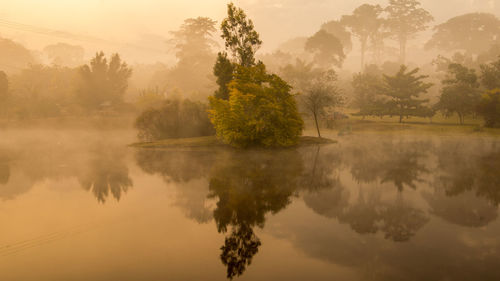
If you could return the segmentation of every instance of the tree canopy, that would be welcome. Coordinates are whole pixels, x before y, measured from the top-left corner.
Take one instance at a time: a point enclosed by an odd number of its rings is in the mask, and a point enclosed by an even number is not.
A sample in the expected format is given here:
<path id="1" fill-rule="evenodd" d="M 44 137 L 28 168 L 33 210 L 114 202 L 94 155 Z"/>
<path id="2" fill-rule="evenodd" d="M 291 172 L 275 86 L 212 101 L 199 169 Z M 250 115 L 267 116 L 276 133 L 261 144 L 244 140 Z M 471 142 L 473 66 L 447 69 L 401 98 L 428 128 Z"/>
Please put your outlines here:
<path id="1" fill-rule="evenodd" d="M 341 20 L 342 24 L 346 25 L 350 29 L 354 36 L 358 37 L 361 45 L 361 68 L 363 69 L 365 65 L 365 55 L 370 37 L 373 43 L 380 39 L 382 25 L 384 22 L 381 16 L 383 9 L 378 5 L 365 4 L 360 6 L 353 11 L 352 15 L 347 15 L 343 16 Z"/>
<path id="2" fill-rule="evenodd" d="M 441 95 L 439 101 L 436 105 L 436 108 L 442 111 L 446 116 L 450 116 L 455 113 L 459 116 L 460 124 L 464 124 L 464 117 L 469 114 L 472 114 L 475 110 L 480 97 L 479 92 L 479 87 L 480 85 L 475 70 L 465 67 L 459 64 L 450 64 L 446 79 L 442 81 L 443 87 L 441 91 Z"/>
<path id="3" fill-rule="evenodd" d="M 324 30 L 320 30 L 306 41 L 305 50 L 312 52 L 314 55 L 314 59 L 315 63 L 322 67 L 331 68 L 331 66 L 335 66 L 340 67 L 345 59 L 345 55 L 343 51 L 343 46 L 341 42 L 338 38 Z"/>
<path id="4" fill-rule="evenodd" d="M 429 76 L 422 75 L 418 75 L 419 69 L 417 68 L 410 70 L 405 66 L 401 66 L 400 70 L 393 76 L 384 75 L 383 84 L 381 90 L 381 94 L 385 96 L 389 99 L 386 103 L 386 110 L 392 115 L 399 116 L 399 122 L 402 122 L 403 117 L 416 116 L 428 117 L 432 115 L 430 109 L 424 105 L 428 100 L 422 100 L 417 98 L 423 93 L 426 93 L 433 84 L 424 82 L 424 80 Z"/>
<path id="5" fill-rule="evenodd" d="M 123 102 L 123 96 L 128 86 L 128 80 L 132 73 L 132 71 L 125 62 L 123 62 L 118 54 L 112 55 L 109 61 L 106 59 L 103 52 L 100 52 L 91 60 L 89 65 L 85 65 L 80 68 L 80 74 L 81 82 L 78 91 L 78 97 L 83 105 L 92 110 L 98 109 L 101 106 L 106 103 L 110 105 L 116 105 Z"/>
<path id="6" fill-rule="evenodd" d="M 390 0 L 389 5 L 385 10 L 388 15 L 387 19 L 385 23 L 389 31 L 389 35 L 397 41 L 400 45 L 400 63 L 404 64 L 406 61 L 406 49 L 408 40 L 410 39 L 418 33 L 427 29 L 430 22 L 433 21 L 433 16 L 426 10 L 420 7 L 421 3 L 416 0 Z"/>
<path id="7" fill-rule="evenodd" d="M 231 2 L 227 7 L 228 16 L 223 20 L 221 25 L 222 37 L 225 41 L 225 46 L 232 54 L 234 58 L 238 60 L 239 64 L 243 66 L 251 66 L 255 64 L 255 53 L 260 47 L 262 43 L 257 32 L 254 29 L 254 25 L 252 20 L 248 19 L 245 13 L 242 9 L 237 7 Z"/>
<path id="8" fill-rule="evenodd" d="M 495 15 L 486 13 L 471 13 L 452 18 L 446 22 L 435 27 L 435 32 L 430 41 L 426 44 L 426 48 L 438 48 L 447 51 L 463 50 L 470 55 L 477 55 L 488 50 L 494 43 L 500 43 L 500 21 Z"/>
<path id="9" fill-rule="evenodd" d="M 349 53 L 352 49 L 351 33 L 347 30 L 345 25 L 340 21 L 333 20 L 323 24 L 320 29 L 326 31 L 334 36 L 339 39 L 343 47 L 344 53 Z"/>

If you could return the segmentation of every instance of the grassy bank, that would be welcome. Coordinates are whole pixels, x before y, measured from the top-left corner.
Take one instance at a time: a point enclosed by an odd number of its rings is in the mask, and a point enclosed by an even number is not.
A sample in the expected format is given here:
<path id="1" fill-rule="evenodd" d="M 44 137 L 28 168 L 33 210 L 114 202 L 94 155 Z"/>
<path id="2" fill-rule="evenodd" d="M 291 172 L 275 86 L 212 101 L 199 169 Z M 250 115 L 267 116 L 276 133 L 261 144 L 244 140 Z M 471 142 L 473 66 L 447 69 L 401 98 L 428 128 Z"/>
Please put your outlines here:
<path id="1" fill-rule="evenodd" d="M 226 148 L 231 147 L 219 141 L 215 136 L 211 136 L 207 137 L 186 138 L 176 139 L 169 139 L 152 142 L 143 142 L 131 144 L 130 146 L 138 148 L 205 148 L 209 147 L 214 148 Z M 300 138 L 299 146 L 330 144 L 335 143 L 335 141 L 330 139 L 313 137 L 309 136 L 304 136 Z"/>

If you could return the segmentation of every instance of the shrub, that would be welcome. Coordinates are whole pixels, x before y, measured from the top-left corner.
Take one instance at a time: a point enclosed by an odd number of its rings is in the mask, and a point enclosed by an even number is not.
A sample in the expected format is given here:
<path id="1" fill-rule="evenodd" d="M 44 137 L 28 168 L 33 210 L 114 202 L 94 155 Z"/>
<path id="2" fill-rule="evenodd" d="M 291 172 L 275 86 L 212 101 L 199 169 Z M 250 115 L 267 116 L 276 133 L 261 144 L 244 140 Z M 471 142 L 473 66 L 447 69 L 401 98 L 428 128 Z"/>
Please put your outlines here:
<path id="1" fill-rule="evenodd" d="M 500 127 L 500 89 L 496 89 L 487 92 L 483 95 L 481 99 L 477 108 L 477 113 L 484 118 L 486 127 Z"/>
<path id="2" fill-rule="evenodd" d="M 185 138 L 214 135 L 214 131 L 213 127 L 209 120 L 206 105 L 198 102 L 194 102 L 187 99 L 182 100 L 176 99 L 174 100 L 165 100 L 162 105 L 155 108 L 150 108 L 146 110 L 136 119 L 135 126 L 139 131 L 138 136 L 141 140 L 150 141 L 172 138 Z"/>

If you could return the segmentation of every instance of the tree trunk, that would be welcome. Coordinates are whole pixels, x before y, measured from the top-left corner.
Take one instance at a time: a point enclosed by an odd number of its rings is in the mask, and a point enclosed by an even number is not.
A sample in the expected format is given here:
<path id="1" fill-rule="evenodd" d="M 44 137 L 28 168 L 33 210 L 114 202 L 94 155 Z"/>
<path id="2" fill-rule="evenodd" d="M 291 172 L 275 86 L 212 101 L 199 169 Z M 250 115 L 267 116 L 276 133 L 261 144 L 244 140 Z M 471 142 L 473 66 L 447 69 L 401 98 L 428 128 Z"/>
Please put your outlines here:
<path id="1" fill-rule="evenodd" d="M 318 122 L 317 118 L 317 114 L 316 113 L 312 114 L 314 115 L 315 124 L 317 129 L 318 137 L 321 138 L 321 136 Z"/>
<path id="2" fill-rule="evenodd" d="M 400 42 L 400 63 L 403 65 L 407 64 L 406 63 L 406 52 L 407 38 L 405 36 L 401 36 L 399 40 Z"/>
<path id="3" fill-rule="evenodd" d="M 363 38 L 362 40 L 361 38 L 361 71 L 359 72 L 363 72 L 365 67 L 365 57 L 367 41 L 367 38 Z"/>

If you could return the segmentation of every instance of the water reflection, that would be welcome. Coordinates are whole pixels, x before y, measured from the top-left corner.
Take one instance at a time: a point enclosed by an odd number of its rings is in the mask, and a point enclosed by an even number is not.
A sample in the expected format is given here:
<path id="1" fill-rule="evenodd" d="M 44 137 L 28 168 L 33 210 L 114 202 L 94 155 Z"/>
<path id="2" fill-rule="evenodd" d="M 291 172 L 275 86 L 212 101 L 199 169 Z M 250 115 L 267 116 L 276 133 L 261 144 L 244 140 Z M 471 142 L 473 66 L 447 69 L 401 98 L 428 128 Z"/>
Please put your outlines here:
<path id="1" fill-rule="evenodd" d="M 301 148 L 297 150 L 264 151 L 169 151 L 137 150 L 136 162 L 147 173 L 161 175 L 166 182 L 173 183 L 179 189 L 177 201 L 184 202 L 176 206 L 184 209 L 186 216 L 205 223 L 213 218 L 219 232 L 227 234 L 219 256 L 227 269 L 227 277 L 231 279 L 243 274 L 263 245 L 254 228 L 264 228 L 268 216 L 285 210 L 296 197 L 315 213 L 336 223 L 349 226 L 352 231 L 365 239 L 373 239 L 371 249 L 359 248 L 359 253 L 373 251 L 373 257 L 381 255 L 393 256 L 392 246 L 377 246 L 379 237 L 388 243 L 406 244 L 411 242 L 434 217 L 438 217 L 449 223 L 465 227 L 484 227 L 496 220 L 498 215 L 500 150 L 495 146 L 495 142 L 479 143 L 474 148 L 462 140 L 436 142 L 428 139 L 423 141 L 383 138 L 370 141 L 344 143 L 337 145 Z M 319 239 L 300 246 L 309 253 L 313 244 L 327 243 L 315 246 L 320 253 L 313 256 L 332 258 L 336 263 L 353 265 L 359 262 L 348 262 L 355 258 L 346 252 L 356 253 L 354 244 L 338 245 L 338 249 L 329 248 L 333 241 Z M 197 210 L 203 210 L 204 221 L 191 215 Z M 207 201 L 215 202 L 213 207 L 207 207 Z M 327 249 L 338 253 L 326 253 Z M 186 201 L 197 202 L 190 205 Z"/>
<path id="2" fill-rule="evenodd" d="M 129 175 L 128 169 L 124 161 L 125 151 L 117 149 L 108 149 L 101 147 L 94 151 L 88 163 L 83 169 L 78 176 L 79 181 L 84 189 L 93 193 L 99 203 L 105 203 L 109 195 L 119 201 L 123 194 L 124 194 L 132 187 L 133 183 Z"/>

